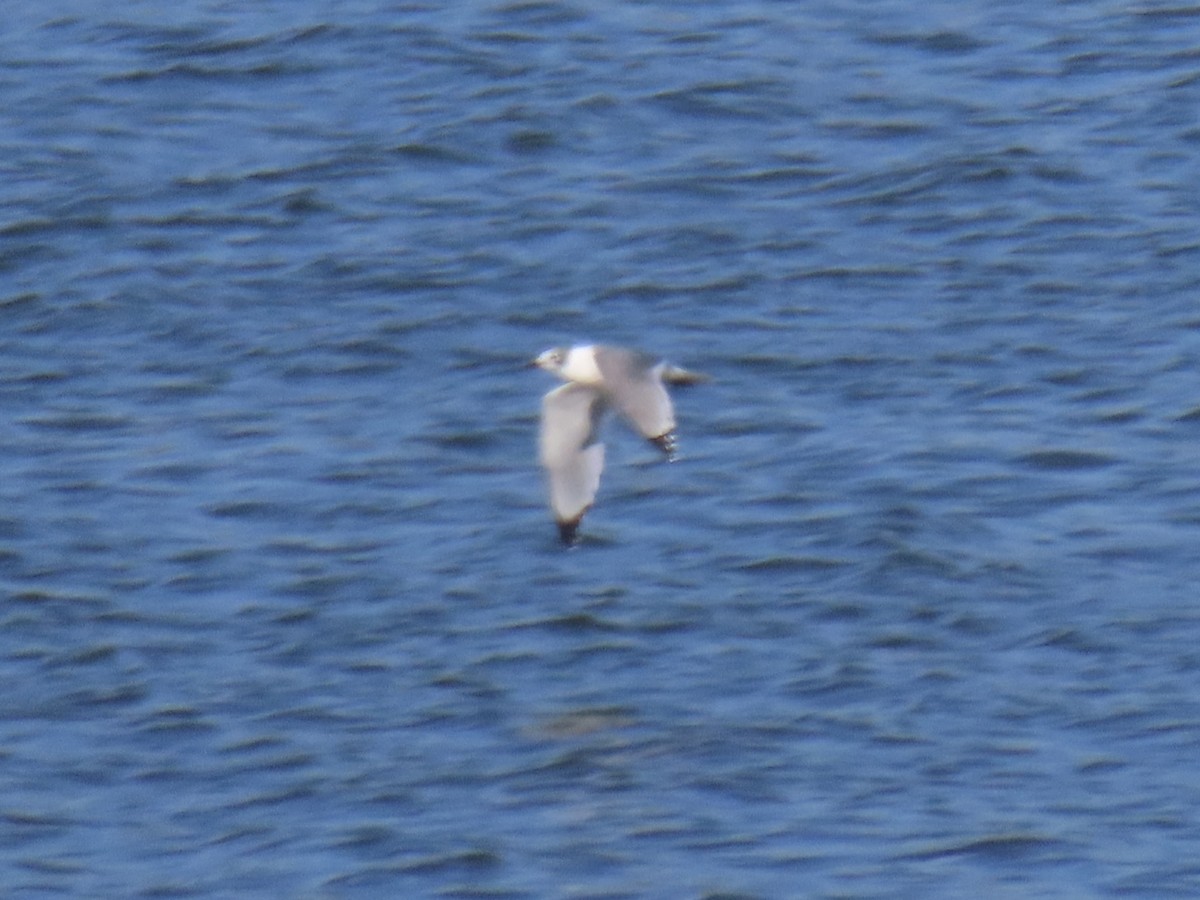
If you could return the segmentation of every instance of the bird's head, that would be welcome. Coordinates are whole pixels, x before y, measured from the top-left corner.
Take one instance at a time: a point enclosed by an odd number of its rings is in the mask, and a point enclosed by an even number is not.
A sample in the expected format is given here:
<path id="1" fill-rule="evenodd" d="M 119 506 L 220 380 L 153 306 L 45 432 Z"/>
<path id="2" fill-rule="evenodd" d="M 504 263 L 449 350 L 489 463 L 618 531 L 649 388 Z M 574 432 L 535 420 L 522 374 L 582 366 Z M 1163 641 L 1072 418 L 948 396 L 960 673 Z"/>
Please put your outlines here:
<path id="1" fill-rule="evenodd" d="M 559 347 L 545 350 L 529 363 L 529 367 L 536 367 L 559 376 L 566 362 L 568 352 L 567 348 Z"/>

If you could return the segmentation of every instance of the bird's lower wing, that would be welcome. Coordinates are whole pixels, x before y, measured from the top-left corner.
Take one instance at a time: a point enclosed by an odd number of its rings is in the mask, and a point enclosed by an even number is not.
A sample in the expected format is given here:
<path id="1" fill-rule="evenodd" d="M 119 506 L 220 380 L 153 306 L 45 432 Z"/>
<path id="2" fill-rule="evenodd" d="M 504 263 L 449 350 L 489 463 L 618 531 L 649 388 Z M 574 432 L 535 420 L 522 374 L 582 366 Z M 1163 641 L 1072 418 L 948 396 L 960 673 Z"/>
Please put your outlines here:
<path id="1" fill-rule="evenodd" d="M 573 536 L 573 529 L 593 502 L 598 489 L 604 461 L 604 446 L 596 439 L 603 408 L 599 392 L 584 385 L 566 384 L 548 393 L 543 400 L 540 436 L 540 459 L 546 473 L 551 509 L 561 529 L 568 526 Z"/>

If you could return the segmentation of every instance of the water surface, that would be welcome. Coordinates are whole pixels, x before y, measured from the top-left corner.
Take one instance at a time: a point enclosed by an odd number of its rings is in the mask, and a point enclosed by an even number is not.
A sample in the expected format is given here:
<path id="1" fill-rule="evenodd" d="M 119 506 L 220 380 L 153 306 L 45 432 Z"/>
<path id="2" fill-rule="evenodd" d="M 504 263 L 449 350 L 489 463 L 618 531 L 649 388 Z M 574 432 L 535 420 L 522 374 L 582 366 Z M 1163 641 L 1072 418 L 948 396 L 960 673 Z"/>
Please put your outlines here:
<path id="1" fill-rule="evenodd" d="M 106 11 L 65 0 L 12 12 L 0 37 L 0 707 L 0 877 L 7 896 L 986 897 L 1193 896 L 1199 891 L 1200 620 L 1197 610 L 1200 214 L 1200 12 L 1152 3 L 643 3 L 289 4 L 129 4 Z M 713 375 L 714 382 L 678 396 L 683 460 L 670 467 L 616 426 L 605 481 L 579 550 L 562 552 L 545 511 L 532 447 L 544 377 L 519 366 L 546 345 L 587 338 L 637 345 Z"/>

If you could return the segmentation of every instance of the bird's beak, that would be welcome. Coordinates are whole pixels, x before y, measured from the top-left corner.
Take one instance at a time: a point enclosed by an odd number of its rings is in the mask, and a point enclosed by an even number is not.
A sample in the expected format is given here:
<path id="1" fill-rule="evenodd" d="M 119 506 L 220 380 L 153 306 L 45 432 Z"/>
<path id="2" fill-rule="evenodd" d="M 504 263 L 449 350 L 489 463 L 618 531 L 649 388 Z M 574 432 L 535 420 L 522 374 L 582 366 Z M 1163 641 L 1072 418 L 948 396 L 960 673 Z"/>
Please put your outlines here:
<path id="1" fill-rule="evenodd" d="M 540 357 L 526 362 L 523 367 L 527 369 L 537 368 L 541 367 Z"/>

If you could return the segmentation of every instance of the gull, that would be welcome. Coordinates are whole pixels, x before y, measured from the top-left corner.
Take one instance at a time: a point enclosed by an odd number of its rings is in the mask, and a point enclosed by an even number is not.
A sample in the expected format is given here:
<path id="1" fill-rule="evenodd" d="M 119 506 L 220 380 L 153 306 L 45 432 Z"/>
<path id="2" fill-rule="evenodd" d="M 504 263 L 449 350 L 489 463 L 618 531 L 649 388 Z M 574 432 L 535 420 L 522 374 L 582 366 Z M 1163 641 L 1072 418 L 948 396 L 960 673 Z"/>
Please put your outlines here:
<path id="1" fill-rule="evenodd" d="M 666 363 L 637 351 L 618 347 L 591 344 L 548 349 L 530 363 L 567 382 L 549 392 L 543 397 L 539 441 L 539 457 L 546 474 L 550 506 L 563 544 L 575 544 L 580 521 L 593 504 L 604 463 L 604 447 L 597 434 L 607 411 L 614 408 L 636 431 L 662 451 L 668 462 L 676 461 L 675 417 L 665 384 L 690 384 L 705 380 L 704 376 Z"/>

